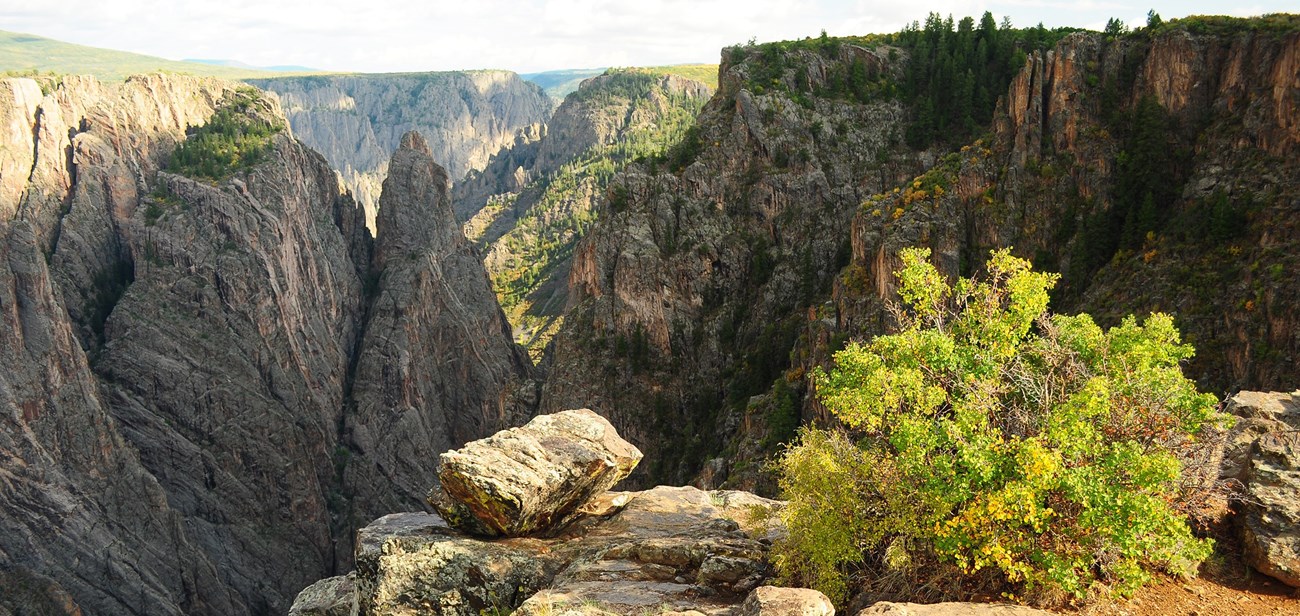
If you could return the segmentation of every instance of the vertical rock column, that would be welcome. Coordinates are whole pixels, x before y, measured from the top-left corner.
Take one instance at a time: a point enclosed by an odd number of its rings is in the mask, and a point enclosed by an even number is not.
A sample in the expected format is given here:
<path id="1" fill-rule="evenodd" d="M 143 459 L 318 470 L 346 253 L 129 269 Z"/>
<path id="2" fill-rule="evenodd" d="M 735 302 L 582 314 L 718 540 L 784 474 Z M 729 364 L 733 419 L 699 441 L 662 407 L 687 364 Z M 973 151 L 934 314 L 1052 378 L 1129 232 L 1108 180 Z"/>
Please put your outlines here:
<path id="1" fill-rule="evenodd" d="M 358 504 L 356 514 L 366 519 L 402 507 L 421 507 L 431 479 L 436 475 L 437 454 L 528 419 L 536 387 L 531 380 L 531 365 L 515 343 L 483 267 L 453 216 L 446 172 L 434 162 L 425 140 L 416 132 L 408 132 L 393 156 L 380 198 L 372 277 L 377 275 L 377 289 L 373 297 L 353 379 L 352 408 L 347 419 L 345 436 L 357 459 L 366 461 L 348 468 L 347 486 Z"/>

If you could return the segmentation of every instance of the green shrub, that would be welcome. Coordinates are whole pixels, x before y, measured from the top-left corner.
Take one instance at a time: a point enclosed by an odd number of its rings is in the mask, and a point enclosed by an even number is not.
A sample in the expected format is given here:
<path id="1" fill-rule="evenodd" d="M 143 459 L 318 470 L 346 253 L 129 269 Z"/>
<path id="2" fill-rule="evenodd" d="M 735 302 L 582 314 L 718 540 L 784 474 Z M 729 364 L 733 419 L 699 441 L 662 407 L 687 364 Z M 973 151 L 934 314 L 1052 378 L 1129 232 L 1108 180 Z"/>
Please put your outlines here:
<path id="1" fill-rule="evenodd" d="M 834 370 L 814 374 L 819 398 L 848 429 L 804 431 L 780 462 L 782 487 L 790 504 L 784 515 L 791 533 L 778 547 L 778 567 L 785 577 L 804 582 L 843 602 L 854 580 L 900 575 L 920 584 L 943 563 L 970 581 L 995 582 L 1015 596 L 1030 590 L 1041 595 L 1127 594 L 1148 580 L 1151 569 L 1190 575 L 1211 550 L 1211 541 L 1194 537 L 1180 509 L 1180 451 L 1193 446 L 1202 429 L 1222 420 L 1214 396 L 1197 392 L 1178 365 L 1193 354 L 1166 314 L 1153 314 L 1141 325 L 1132 316 L 1105 332 L 1087 315 L 1045 317 L 1049 291 L 1059 275 L 1036 272 L 1005 250 L 992 253 L 984 280 L 961 279 L 953 286 L 928 262 L 929 250 L 908 249 L 897 277 L 904 308 L 898 311 L 900 331 L 836 352 Z"/>

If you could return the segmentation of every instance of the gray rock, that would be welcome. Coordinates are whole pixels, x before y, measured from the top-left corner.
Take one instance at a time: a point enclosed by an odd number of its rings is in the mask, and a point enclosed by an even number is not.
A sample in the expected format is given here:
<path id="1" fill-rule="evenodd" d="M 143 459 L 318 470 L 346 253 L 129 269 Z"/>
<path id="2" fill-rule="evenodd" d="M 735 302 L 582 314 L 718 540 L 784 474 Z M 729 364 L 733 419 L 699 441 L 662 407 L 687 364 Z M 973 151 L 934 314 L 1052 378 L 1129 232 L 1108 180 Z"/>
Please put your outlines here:
<path id="1" fill-rule="evenodd" d="M 825 595 L 815 590 L 802 588 L 789 588 L 770 586 L 762 586 L 754 590 L 741 605 L 735 616 L 835 616 L 835 607 Z"/>
<path id="2" fill-rule="evenodd" d="M 932 604 L 879 602 L 859 612 L 857 616 L 1052 616 L 1052 612 L 1016 605 L 952 602 Z"/>
<path id="3" fill-rule="evenodd" d="M 426 514 L 392 514 L 359 532 L 356 559 L 356 584 L 359 613 L 363 615 L 380 615 L 410 613 L 474 616 L 490 610 L 507 611 L 538 590 L 553 577 L 557 564 L 540 543 L 485 542 L 453 534 L 439 517 Z"/>
<path id="4" fill-rule="evenodd" d="M 554 338 L 550 374 L 542 396 L 541 412 L 588 406 L 607 417 L 626 439 L 646 452 L 646 459 L 629 480 L 629 487 L 692 482 L 702 461 L 718 454 L 739 431 L 740 418 L 727 417 L 728 393 L 750 395 L 757 382 L 770 385 L 774 376 L 758 366 L 785 362 L 795 335 L 779 327 L 803 321 L 809 297 L 829 291 L 847 245 L 849 225 L 867 195 L 888 189 L 921 169 L 907 155 L 880 165 L 908 114 L 899 101 L 884 99 L 863 105 L 813 97 L 811 109 L 796 101 L 790 93 L 821 89 L 830 75 L 851 65 L 860 50 L 846 44 L 836 58 L 799 50 L 783 58 L 782 85 L 756 93 L 749 80 L 763 62 L 756 52 L 740 63 L 724 52 L 718 89 L 696 119 L 689 156 L 672 164 L 630 165 L 612 181 L 599 205 L 599 219 L 573 251 L 565 322 Z M 756 453 L 747 460 L 756 470 L 769 452 Z M 861 50 L 874 61 L 878 52 Z M 736 442 L 763 440 L 761 435 Z"/>
<path id="5" fill-rule="evenodd" d="M 335 525 L 332 508 L 342 509 L 339 466 L 363 466 L 370 461 L 347 456 L 337 430 L 343 421 L 349 367 L 363 315 L 362 280 L 336 221 L 336 210 L 356 209 L 350 200 L 340 196 L 334 175 L 322 157 L 284 135 L 278 135 L 265 163 L 218 184 L 160 172 L 158 181 L 171 196 L 156 203 L 151 196 L 134 213 L 124 238 L 134 259 L 134 278 L 104 325 L 105 342 L 97 367 L 112 396 L 112 409 L 144 463 L 167 491 L 169 502 L 186 516 L 187 530 L 221 565 L 222 579 L 256 609 L 285 612 L 299 589 L 334 570 L 338 540 L 350 548 L 348 524 Z M 146 217 L 151 208 L 161 212 L 152 222 Z"/>
<path id="6" fill-rule="evenodd" d="M 676 76 L 617 70 L 584 81 L 578 91 L 569 95 L 548 122 L 546 132 L 537 141 L 521 142 L 493 157 L 485 169 L 456 184 L 453 195 L 458 219 L 464 221 L 465 234 L 478 246 L 485 265 L 498 286 L 512 289 L 506 303 L 518 339 L 537 359 L 561 321 L 568 299 L 566 281 L 573 251 L 605 193 L 607 180 L 594 171 L 603 164 L 623 168 L 640 140 L 663 141 L 671 138 L 667 131 L 684 129 L 683 118 L 694 117 L 712 92 L 706 85 Z M 520 278 L 522 267 L 538 275 Z M 596 166 L 579 161 L 600 160 Z"/>
<path id="7" fill-rule="evenodd" d="M 432 165 L 409 165 L 392 197 L 390 228 L 380 235 L 383 258 L 376 261 L 362 209 L 344 193 L 324 159 L 284 132 L 274 137 L 264 162 L 217 181 L 184 177 L 160 170 L 188 129 L 204 123 L 239 84 L 210 79 L 154 75 L 108 84 L 69 76 L 43 94 L 33 80 L 3 80 L 0 134 L 0 313 L 6 321 L 0 336 L 0 451 L 0 471 L 11 488 L 0 493 L 0 570 L 51 583 L 27 584 L 57 604 L 61 592 L 92 613 L 201 614 L 283 613 L 303 586 L 351 563 L 354 525 L 399 508 L 420 507 L 436 464 L 433 434 L 480 436 L 531 415 L 533 391 L 481 266 L 461 237 L 445 201 L 445 176 Z M 272 123 L 285 123 L 275 99 L 255 97 L 247 112 Z M 19 610 L 17 595 L 0 592 L 0 607 Z M 445 409 L 457 409 L 449 427 Z"/>
<path id="8" fill-rule="evenodd" d="M 517 536 L 546 531 L 567 519 L 571 513 L 627 476 L 642 458 L 641 452 L 620 438 L 606 420 L 587 408 L 536 417 L 523 427 L 510 429 L 468 444 L 464 448 L 440 454 L 439 486 L 430 496 L 432 504 L 453 524 L 465 531 L 488 536 Z"/>
<path id="9" fill-rule="evenodd" d="M 1245 560 L 1260 571 L 1294 587 L 1300 587 L 1300 431 L 1269 433 L 1259 438 L 1251 448 L 1246 504 L 1242 522 Z"/>
<path id="10" fill-rule="evenodd" d="M 1250 453 L 1252 444 L 1260 437 L 1271 432 L 1300 429 L 1300 393 L 1240 391 L 1226 401 L 1225 411 L 1238 419 L 1229 430 L 1224 440 L 1224 448 L 1219 477 L 1245 483 L 1250 469 Z"/>
<path id="11" fill-rule="evenodd" d="M 630 614 L 647 610 L 691 612 L 714 615 L 731 614 L 749 589 L 737 590 L 729 575 L 713 576 L 704 573 L 706 563 L 714 562 L 714 570 L 731 571 L 747 560 L 757 564 L 760 581 L 769 575 L 766 543 L 737 530 L 740 512 L 717 506 L 723 496 L 690 488 L 661 488 L 624 495 L 631 499 L 621 511 L 609 516 L 583 516 L 552 537 L 485 540 L 468 537 L 451 528 L 440 516 L 416 513 L 387 515 L 358 532 L 356 553 L 358 605 L 362 614 L 399 613 L 478 614 L 483 610 L 511 611 L 522 616 Z"/>
<path id="12" fill-rule="evenodd" d="M 355 581 L 355 574 L 344 575 L 324 579 L 316 582 L 301 591 L 297 596 L 288 612 L 289 616 L 351 616 L 357 608 Z"/>
<path id="13" fill-rule="evenodd" d="M 75 219 L 80 211 L 124 222 L 131 213 L 110 208 L 107 200 L 94 199 L 82 180 L 110 192 L 128 184 L 133 195 L 135 174 L 148 170 L 151 148 L 165 147 L 190 117 L 207 118 L 214 98 L 234 85 L 209 80 L 153 76 L 107 87 L 89 78 L 68 77 L 42 97 L 33 112 L 33 84 L 4 80 L 0 93 L 9 92 L 20 108 L 9 124 L 40 115 L 37 130 L 0 134 L 6 153 L 18 148 L 36 154 L 22 174 L 21 200 L 13 201 L 15 158 L 0 160 L 5 173 L 0 201 L 0 393 L 0 475 L 5 476 L 5 489 L 0 491 L 0 571 L 4 571 L 0 609 L 21 613 L 86 612 L 132 614 L 245 614 L 248 605 L 220 579 L 218 560 L 202 550 L 187 526 L 183 508 L 170 500 L 165 488 L 123 436 L 132 427 L 111 415 L 112 400 L 94 373 L 79 336 L 81 328 L 64 302 L 80 298 L 75 289 L 94 280 L 81 274 L 105 264 L 103 254 L 79 248 L 119 238 L 111 226 L 83 225 Z M 80 269 L 67 266 L 74 261 L 97 266 Z M 68 164 L 82 165 L 74 175 Z"/>

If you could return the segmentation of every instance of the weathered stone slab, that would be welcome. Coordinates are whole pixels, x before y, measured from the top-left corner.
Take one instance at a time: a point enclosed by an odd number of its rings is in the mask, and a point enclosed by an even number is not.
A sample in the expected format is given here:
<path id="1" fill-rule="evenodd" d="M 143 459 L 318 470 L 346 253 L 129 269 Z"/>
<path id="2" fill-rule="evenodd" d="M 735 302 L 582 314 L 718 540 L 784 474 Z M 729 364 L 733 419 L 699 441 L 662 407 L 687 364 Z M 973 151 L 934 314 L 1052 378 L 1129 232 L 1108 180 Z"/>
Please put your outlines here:
<path id="1" fill-rule="evenodd" d="M 354 574 L 322 579 L 307 587 L 299 593 L 289 611 L 289 616 L 351 616 L 356 608 L 356 599 Z"/>
<path id="2" fill-rule="evenodd" d="M 628 475 L 642 458 L 641 452 L 619 436 L 607 420 L 586 408 L 536 417 L 523 427 L 506 430 L 441 455 L 439 475 L 441 486 L 430 494 L 430 502 L 452 525 L 468 533 L 486 536 L 520 536 L 548 530 L 569 519 L 575 511 Z"/>
<path id="3" fill-rule="evenodd" d="M 819 591 L 803 588 L 788 588 L 769 586 L 762 586 L 754 590 L 740 606 L 737 616 L 834 616 L 835 610 L 830 600 Z"/>

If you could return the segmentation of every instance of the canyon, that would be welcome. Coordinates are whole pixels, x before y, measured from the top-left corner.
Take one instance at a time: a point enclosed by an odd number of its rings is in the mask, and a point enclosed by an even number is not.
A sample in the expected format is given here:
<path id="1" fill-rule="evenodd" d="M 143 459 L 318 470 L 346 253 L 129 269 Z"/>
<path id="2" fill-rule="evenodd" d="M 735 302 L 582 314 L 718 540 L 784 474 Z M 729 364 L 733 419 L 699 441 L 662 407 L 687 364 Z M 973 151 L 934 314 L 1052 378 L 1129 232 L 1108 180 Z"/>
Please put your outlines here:
<path id="1" fill-rule="evenodd" d="M 889 332 L 899 249 L 924 245 L 947 277 L 971 275 L 992 248 L 1006 247 L 1063 277 L 1052 310 L 1091 313 L 1104 325 L 1132 312 L 1169 311 L 1198 353 L 1185 369 L 1204 391 L 1289 390 L 1297 385 L 1300 179 L 1300 29 L 1281 21 L 1196 18 L 1118 36 L 1077 31 L 1024 52 L 990 109 L 991 121 L 966 142 L 914 141 L 918 109 L 900 90 L 916 51 L 896 41 L 845 39 L 738 46 L 722 50 L 717 88 L 665 72 L 610 71 L 588 80 L 554 110 L 543 90 L 503 71 L 408 75 L 281 77 L 245 83 L 179 75 L 143 75 L 112 83 L 76 76 L 0 79 L 0 382 L 0 613 L 281 614 L 308 584 L 352 570 L 357 532 L 388 513 L 432 511 L 424 496 L 437 484 L 439 454 L 544 414 L 589 407 L 645 455 L 624 489 L 670 484 L 777 495 L 768 462 L 800 425 L 830 422 L 809 376 L 847 342 Z M 229 118 L 268 131 L 256 158 L 208 176 L 179 164 L 178 148 Z M 712 491 L 668 495 L 705 512 Z"/>

